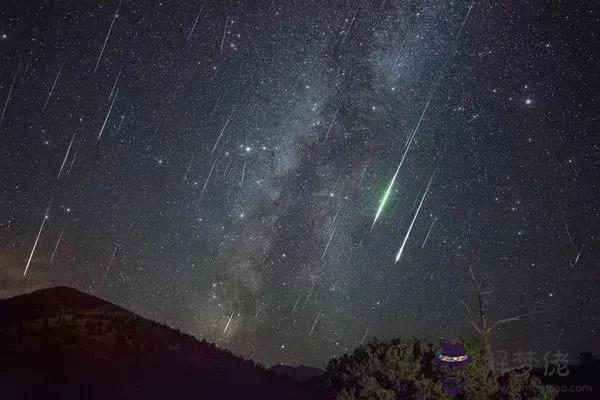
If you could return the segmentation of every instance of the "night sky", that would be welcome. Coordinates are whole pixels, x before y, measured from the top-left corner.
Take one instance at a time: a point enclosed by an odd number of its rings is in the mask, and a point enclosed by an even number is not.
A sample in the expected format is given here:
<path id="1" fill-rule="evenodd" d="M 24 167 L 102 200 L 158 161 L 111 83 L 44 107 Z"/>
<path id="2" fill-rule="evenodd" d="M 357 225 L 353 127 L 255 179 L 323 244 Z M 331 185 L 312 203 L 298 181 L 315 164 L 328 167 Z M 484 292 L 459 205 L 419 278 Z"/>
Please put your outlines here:
<path id="1" fill-rule="evenodd" d="M 49 285 L 71 285 L 267 365 L 279 362 L 323 366 L 328 359 L 357 347 L 363 339 L 416 336 L 433 341 L 472 334 L 461 299 L 475 308 L 475 292 L 467 267 L 485 280 L 492 320 L 539 309 L 542 313 L 502 327 L 494 338 L 495 349 L 544 351 L 567 350 L 572 362 L 579 351 L 599 352 L 600 168 L 598 42 L 599 14 L 591 2 L 535 2 L 355 0 L 319 1 L 26 1 L 6 0 L 0 7 L 0 291 L 2 298 Z"/>

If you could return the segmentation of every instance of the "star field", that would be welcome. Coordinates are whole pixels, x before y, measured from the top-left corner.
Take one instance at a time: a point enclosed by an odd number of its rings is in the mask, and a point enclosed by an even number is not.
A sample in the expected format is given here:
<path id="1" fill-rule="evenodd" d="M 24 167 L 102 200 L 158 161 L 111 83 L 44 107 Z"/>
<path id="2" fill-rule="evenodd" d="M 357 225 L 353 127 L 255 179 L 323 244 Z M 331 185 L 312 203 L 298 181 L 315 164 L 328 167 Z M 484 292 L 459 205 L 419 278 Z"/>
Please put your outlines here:
<path id="1" fill-rule="evenodd" d="M 330 358 L 355 348 L 367 337 L 417 336 L 430 340 L 471 334 L 462 302 L 475 301 L 468 266 L 493 289 L 488 307 L 494 319 L 538 309 L 543 313 L 503 327 L 493 341 L 499 349 L 547 350 L 598 351 L 599 237 L 600 142 L 598 138 L 597 11 L 585 4 L 381 0 L 291 1 L 188 1 L 12 2 L 0 8 L 0 295 L 8 296 L 48 285 L 71 285 L 268 365 L 275 363 L 322 365 Z"/>

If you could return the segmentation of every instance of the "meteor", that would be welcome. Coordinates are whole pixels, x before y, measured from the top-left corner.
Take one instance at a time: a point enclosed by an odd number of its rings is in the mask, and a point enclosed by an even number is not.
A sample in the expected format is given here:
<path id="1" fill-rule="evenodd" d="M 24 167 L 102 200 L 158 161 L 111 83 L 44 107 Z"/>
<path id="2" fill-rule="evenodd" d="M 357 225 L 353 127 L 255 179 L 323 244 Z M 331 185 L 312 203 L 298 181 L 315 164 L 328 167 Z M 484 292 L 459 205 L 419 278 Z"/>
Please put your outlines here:
<path id="1" fill-rule="evenodd" d="M 475 0 L 473 0 L 462 22 L 458 33 L 456 39 L 458 40 L 462 32 L 468 18 L 471 12 L 471 11 L 475 4 Z"/>
<path id="2" fill-rule="evenodd" d="M 112 97 L 118 82 L 122 72 L 123 68 L 122 65 L 121 67 L 113 85 L 108 99 L 110 102 L 110 100 Z"/>
<path id="3" fill-rule="evenodd" d="M 400 260 L 409 236 L 416 220 L 420 210 L 426 197 L 432 181 L 435 175 L 435 169 L 430 179 L 426 189 L 421 200 L 413 218 L 402 244 L 397 254 L 395 260 L 395 264 Z"/>
<path id="4" fill-rule="evenodd" d="M 81 144 L 83 137 L 84 136 L 81 136 L 78 142 L 78 144 L 75 150 L 75 152 L 71 162 L 68 170 L 67 173 L 70 173 L 75 161 Z"/>
<path id="5" fill-rule="evenodd" d="M 315 284 L 313 283 L 310 290 L 309 291 L 303 304 L 300 311 L 303 311 L 309 300 L 311 296 L 314 289 Z"/>
<path id="6" fill-rule="evenodd" d="M 311 336 L 318 321 L 321 314 L 321 311 L 319 311 L 319 313 L 317 315 L 315 320 L 309 333 L 309 336 Z"/>
<path id="7" fill-rule="evenodd" d="M 114 259 L 115 254 L 118 248 L 118 244 L 115 244 L 115 247 L 113 251 L 110 259 L 106 270 L 105 273 L 105 277 L 106 279 L 106 275 L 107 276 L 111 266 Z"/>
<path id="8" fill-rule="evenodd" d="M 234 313 L 235 312 L 232 312 L 224 329 L 223 334 L 225 334 L 232 320 Z"/>
<path id="9" fill-rule="evenodd" d="M 0 126 L 1 124 L 3 119 L 9 102 L 18 73 L 21 65 L 21 61 L 20 61 L 14 75 L 13 80 L 8 93 L 2 112 L 0 116 Z"/>
<path id="10" fill-rule="evenodd" d="M 234 111 L 235 107 L 234 107 L 231 112 L 216 141 L 211 152 L 211 155 L 215 153 L 214 152 L 225 130 L 229 123 Z"/>
<path id="11" fill-rule="evenodd" d="M 365 174 L 367 170 L 368 164 L 369 166 L 370 158 L 366 163 L 361 173 L 360 178 L 358 184 L 359 188 L 364 178 Z"/>
<path id="12" fill-rule="evenodd" d="M 208 184 L 213 171 L 216 163 L 216 160 L 215 160 L 208 175 L 203 187 L 201 194 L 203 194 Z"/>
<path id="13" fill-rule="evenodd" d="M 187 38 L 188 42 L 191 37 L 193 33 L 198 21 L 201 14 L 204 8 L 204 4 L 203 4 L 200 9 L 199 13 L 198 13 L 196 18 L 194 22 Z"/>
<path id="14" fill-rule="evenodd" d="M 57 180 L 59 180 L 62 172 L 64 168 L 66 161 L 70 152 L 71 146 L 72 148 L 73 141 L 76 135 L 76 132 L 75 132 L 72 137 L 72 138 L 68 147 L 62 163 L 58 173 Z"/>
<path id="15" fill-rule="evenodd" d="M 574 244 L 568 227 L 567 222 L 564 211 L 562 208 L 561 204 L 559 202 L 559 207 L 562 217 L 562 218 L 565 228 L 567 235 L 571 244 Z"/>
<path id="16" fill-rule="evenodd" d="M 360 345 L 361 346 L 362 346 L 364 341 L 367 336 L 369 329 L 367 328 L 366 327 L 365 332 L 361 340 Z"/>
<path id="17" fill-rule="evenodd" d="M 47 106 L 51 97 L 57 82 L 62 71 L 66 61 L 66 56 L 58 72 L 51 88 L 51 90 L 50 90 L 45 103 L 42 108 L 44 110 Z"/>
<path id="18" fill-rule="evenodd" d="M 299 296 L 298 294 L 297 299 L 292 309 L 291 313 L 294 313 L 298 305 L 300 298 L 300 294 Z"/>
<path id="19" fill-rule="evenodd" d="M 100 138 L 105 128 L 105 126 L 110 116 L 113 106 L 118 95 L 119 89 L 117 89 L 112 102 L 109 109 L 104 121 L 104 122 L 98 136 L 97 140 L 100 140 Z"/>
<path id="20" fill-rule="evenodd" d="M 220 51 L 221 53 L 223 52 L 224 44 L 227 32 L 228 22 L 228 14 L 226 17 L 224 28 L 223 35 L 220 47 Z"/>
<path id="21" fill-rule="evenodd" d="M 434 218 L 426 236 L 422 244 L 422 248 L 424 248 L 425 245 L 432 230 L 434 225 L 437 220 L 437 218 Z"/>
<path id="22" fill-rule="evenodd" d="M 352 27 L 355 20 L 360 7 L 357 7 L 357 8 L 354 13 L 353 17 L 348 27 L 345 32 L 345 34 L 339 47 L 341 49 Z"/>
<path id="23" fill-rule="evenodd" d="M 62 229 L 58 239 L 56 243 L 55 247 L 51 256 L 50 263 L 51 264 L 52 264 L 56 253 L 59 245 L 61 241 L 66 225 L 67 224 L 65 224 Z"/>
<path id="24" fill-rule="evenodd" d="M 34 243 L 28 260 L 23 274 L 23 277 L 25 277 L 29 267 L 36 248 L 41 234 L 43 230 L 46 220 L 49 218 L 48 213 L 53 199 L 51 198 L 49 203 L 47 207 L 39 230 L 36 239 Z"/>
<path id="25" fill-rule="evenodd" d="M 110 35 L 115 21 L 118 15 L 118 12 L 120 8 L 121 4 L 121 0 L 119 2 L 119 3 L 112 20 L 108 31 L 102 46 L 101 51 L 98 58 L 95 66 L 94 73 L 97 71 L 98 67 Z"/>
<path id="26" fill-rule="evenodd" d="M 327 243 L 321 258 L 322 261 L 325 256 L 327 251 L 333 237 L 335 233 L 337 226 L 337 222 L 334 226 Z M 336 216 L 337 218 L 337 213 Z"/>
<path id="27" fill-rule="evenodd" d="M 386 204 L 398 174 L 407 154 L 409 150 L 413 140 L 420 126 L 422 120 L 428 108 L 433 96 L 434 91 L 433 90 L 427 102 L 416 126 L 409 138 L 408 142 L 403 155 L 394 175 L 381 201 L 372 224 L 371 228 L 372 230 L 374 226 L 382 212 L 385 205 Z"/>
<path id="28" fill-rule="evenodd" d="M 119 124 L 116 133 L 115 131 L 115 136 L 117 136 L 121 129 L 121 127 L 123 123 L 125 116 L 125 114 L 121 115 Z"/>
<path id="29" fill-rule="evenodd" d="M 224 177 L 225 177 L 229 168 L 231 161 L 231 159 L 229 159 L 229 160 L 224 171 L 223 176 Z"/>
<path id="30" fill-rule="evenodd" d="M 326 142 L 333 127 L 336 121 L 337 117 L 341 104 L 339 104 L 335 112 L 333 119 L 328 129 L 325 137 L 323 141 L 324 144 Z"/>

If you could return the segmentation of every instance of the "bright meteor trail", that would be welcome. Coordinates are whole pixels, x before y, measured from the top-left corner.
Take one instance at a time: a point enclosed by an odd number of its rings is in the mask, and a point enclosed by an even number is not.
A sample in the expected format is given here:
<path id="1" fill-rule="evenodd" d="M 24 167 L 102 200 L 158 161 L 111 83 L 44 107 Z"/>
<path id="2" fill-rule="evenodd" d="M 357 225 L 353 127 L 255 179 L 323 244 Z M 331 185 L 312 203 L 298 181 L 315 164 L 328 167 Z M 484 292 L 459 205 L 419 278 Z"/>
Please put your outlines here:
<path id="1" fill-rule="evenodd" d="M 29 267 L 33 256 L 35 252 L 39 239 L 44 227 L 46 220 L 49 218 L 48 213 L 52 203 L 52 197 L 46 209 L 41 225 L 34 243 L 29 257 L 23 274 L 23 277 L 25 277 L 27 273 Z"/>
<path id="2" fill-rule="evenodd" d="M 430 179 L 426 189 L 421 200 L 413 218 L 402 244 L 397 254 L 395 260 L 395 264 L 400 260 L 409 236 L 413 227 L 422 205 L 426 197 L 432 181 L 435 175 L 435 169 Z"/>
<path id="3" fill-rule="evenodd" d="M 388 199 L 398 174 L 407 154 L 409 150 L 413 140 L 420 126 L 422 120 L 429 106 L 431 100 L 433 96 L 434 92 L 432 92 L 425 106 L 416 126 L 411 135 L 407 144 L 405 151 L 389 185 L 381 201 L 372 224 L 371 228 L 372 230 L 381 213 Z"/>
<path id="4" fill-rule="evenodd" d="M 226 129 L 231 119 L 235 109 L 235 107 L 234 107 L 231 112 L 222 129 L 212 149 L 211 154 L 212 155 L 216 149 L 218 144 Z"/>

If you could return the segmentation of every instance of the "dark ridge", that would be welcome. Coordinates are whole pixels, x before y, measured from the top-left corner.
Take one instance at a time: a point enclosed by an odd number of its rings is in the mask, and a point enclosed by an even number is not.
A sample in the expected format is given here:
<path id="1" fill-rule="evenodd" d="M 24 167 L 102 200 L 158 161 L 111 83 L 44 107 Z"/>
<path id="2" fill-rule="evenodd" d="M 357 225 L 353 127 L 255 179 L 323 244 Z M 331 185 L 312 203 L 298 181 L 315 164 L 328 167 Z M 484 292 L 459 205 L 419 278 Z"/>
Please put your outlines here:
<path id="1" fill-rule="evenodd" d="M 113 312 L 121 312 L 128 313 L 130 312 L 105 300 L 96 297 L 73 288 L 64 286 L 53 287 L 41 289 L 25 294 L 6 299 L 0 300 L 0 324 L 21 321 L 35 320 L 43 316 L 50 317 L 67 313 L 70 310 L 79 310 L 102 309 L 109 310 Z"/>
<path id="2" fill-rule="evenodd" d="M 0 301 L 0 398 L 87 399 L 142 399 L 189 398 L 230 400 L 237 399 L 262 399 L 317 400 L 326 398 L 323 388 L 302 385 L 285 376 L 279 375 L 249 360 L 244 360 L 213 344 L 144 318 L 106 301 L 69 287 L 54 287 Z"/>

